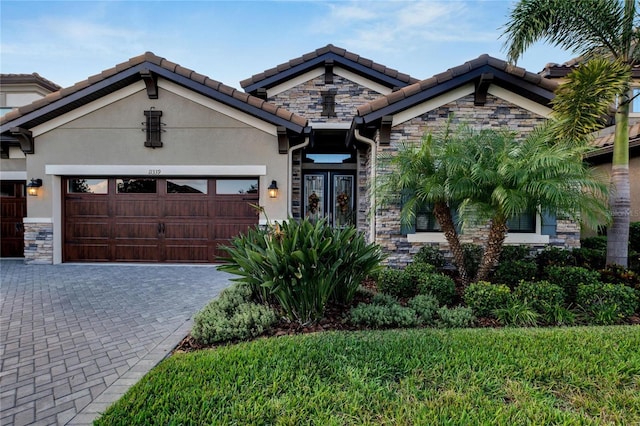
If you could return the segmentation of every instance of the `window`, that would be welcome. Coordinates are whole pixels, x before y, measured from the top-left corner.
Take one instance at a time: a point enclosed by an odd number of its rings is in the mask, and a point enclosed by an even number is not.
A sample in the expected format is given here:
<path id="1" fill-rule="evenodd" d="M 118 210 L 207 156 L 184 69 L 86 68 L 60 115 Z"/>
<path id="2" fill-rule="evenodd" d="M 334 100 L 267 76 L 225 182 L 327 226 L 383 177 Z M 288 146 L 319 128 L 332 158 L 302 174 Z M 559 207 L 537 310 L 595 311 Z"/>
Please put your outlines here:
<path id="1" fill-rule="evenodd" d="M 104 194 L 108 194 L 108 179 L 98 179 L 76 178 L 72 178 L 68 180 L 68 193 L 83 193 Z"/>
<path id="2" fill-rule="evenodd" d="M 244 194 L 254 194 L 258 192 L 258 179 L 226 179 L 222 180 L 216 180 L 216 193 L 221 195 Z"/>
<path id="3" fill-rule="evenodd" d="M 536 213 L 526 213 L 516 217 L 515 217 L 507 221 L 508 232 L 513 233 L 536 233 Z"/>
<path id="4" fill-rule="evenodd" d="M 443 232 L 433 213 L 433 207 L 429 203 L 418 207 L 416 214 L 415 226 L 416 232 Z M 456 228 L 457 232 L 461 232 L 460 224 L 458 222 L 458 216 L 457 207 L 450 207 L 451 215 Z"/>
<path id="5" fill-rule="evenodd" d="M 116 187 L 117 193 L 135 193 L 139 194 L 144 193 L 157 193 L 157 182 L 155 179 L 147 178 L 123 178 L 121 179 L 116 179 Z"/>
<path id="6" fill-rule="evenodd" d="M 335 101 L 336 91 L 337 90 L 333 89 L 326 92 L 322 92 L 322 108 L 321 116 L 332 117 L 336 117 L 337 115 L 335 111 Z"/>
<path id="7" fill-rule="evenodd" d="M 177 193 L 184 194 L 207 194 L 207 179 L 167 179 L 166 184 L 167 188 L 166 189 L 168 194 L 173 194 Z"/>
<path id="8" fill-rule="evenodd" d="M 632 90 L 631 94 L 632 98 L 630 110 L 631 113 L 640 114 L 640 87 L 633 87 Z"/>

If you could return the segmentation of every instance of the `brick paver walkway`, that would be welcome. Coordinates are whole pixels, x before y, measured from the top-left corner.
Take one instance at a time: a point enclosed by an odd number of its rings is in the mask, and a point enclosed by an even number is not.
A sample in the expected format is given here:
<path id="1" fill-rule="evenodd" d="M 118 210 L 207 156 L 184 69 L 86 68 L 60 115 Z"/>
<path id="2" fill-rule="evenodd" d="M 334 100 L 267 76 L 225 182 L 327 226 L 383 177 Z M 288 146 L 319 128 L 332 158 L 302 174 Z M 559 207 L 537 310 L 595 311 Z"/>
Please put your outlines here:
<path id="1" fill-rule="evenodd" d="M 24 265 L 21 261 L 1 260 L 0 265 L 1 278 L 0 285 L 0 425 L 68 425 L 89 424 L 132 385 L 167 355 L 189 331 L 193 314 L 229 284 L 229 275 L 216 270 L 215 266 L 73 265 Z"/>

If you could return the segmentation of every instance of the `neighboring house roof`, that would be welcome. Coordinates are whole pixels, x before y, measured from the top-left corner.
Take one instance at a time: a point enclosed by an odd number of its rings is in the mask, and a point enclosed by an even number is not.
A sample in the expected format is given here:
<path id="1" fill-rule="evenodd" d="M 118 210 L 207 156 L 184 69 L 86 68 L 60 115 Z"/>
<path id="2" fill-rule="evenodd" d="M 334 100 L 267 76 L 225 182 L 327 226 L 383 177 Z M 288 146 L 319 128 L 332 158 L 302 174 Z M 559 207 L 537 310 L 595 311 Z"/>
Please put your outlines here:
<path id="1" fill-rule="evenodd" d="M 229 86 L 158 56 L 150 52 L 130 59 L 74 85 L 49 94 L 41 99 L 12 111 L 0 118 L 0 132 L 4 136 L 12 128 L 17 127 L 29 129 L 138 81 L 159 76 L 190 89 L 196 92 L 277 126 L 281 126 L 289 131 L 299 135 L 309 133 L 307 119 Z"/>
<path id="2" fill-rule="evenodd" d="M 549 107 L 559 83 L 544 78 L 538 74 L 529 72 L 522 68 L 514 66 L 505 61 L 484 54 L 475 59 L 424 80 L 398 90 L 386 96 L 381 97 L 372 102 L 359 107 L 353 124 L 357 126 L 369 126 L 375 124 L 385 116 L 392 115 L 474 81 L 476 85 L 476 93 L 484 88 L 485 93 L 489 84 L 496 84 L 524 97 Z"/>
<path id="3" fill-rule="evenodd" d="M 327 64 L 338 65 L 371 80 L 391 88 L 402 87 L 419 81 L 408 75 L 382 65 L 333 45 L 328 45 L 255 75 L 240 82 L 241 87 L 250 94 L 261 88 L 268 89 L 310 70 Z"/>
<path id="4" fill-rule="evenodd" d="M 572 59 L 568 61 L 561 64 L 555 63 L 550 63 L 546 64 L 544 68 L 540 73 L 541 76 L 548 79 L 561 78 L 565 77 L 579 65 L 584 62 L 584 58 L 580 56 Z M 632 77 L 635 79 L 640 79 L 640 64 L 635 64 L 632 68 Z"/>
<path id="5" fill-rule="evenodd" d="M 612 153 L 615 134 L 615 126 L 610 126 L 597 132 L 596 136 L 593 142 L 595 149 L 586 156 L 592 158 Z M 635 148 L 640 147 L 640 122 L 629 124 L 629 144 L 630 148 Z"/>
<path id="6" fill-rule="evenodd" d="M 37 73 L 33 73 L 31 74 L 0 74 L 0 84 L 4 86 L 15 85 L 33 84 L 37 85 L 50 92 L 56 91 L 62 88 L 55 83 L 41 76 Z"/>

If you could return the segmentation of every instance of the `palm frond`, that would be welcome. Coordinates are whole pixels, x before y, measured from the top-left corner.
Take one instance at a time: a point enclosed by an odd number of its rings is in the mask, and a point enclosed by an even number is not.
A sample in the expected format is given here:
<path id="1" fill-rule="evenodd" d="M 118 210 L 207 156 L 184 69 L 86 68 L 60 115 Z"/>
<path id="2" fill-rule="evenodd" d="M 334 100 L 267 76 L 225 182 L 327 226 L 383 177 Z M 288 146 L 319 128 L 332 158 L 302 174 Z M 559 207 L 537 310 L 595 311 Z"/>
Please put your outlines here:
<path id="1" fill-rule="evenodd" d="M 601 58 L 591 60 L 577 68 L 567 76 L 567 81 L 556 91 L 556 95 L 553 101 L 554 121 L 553 121 L 556 133 L 559 138 L 571 141 L 581 141 L 588 135 L 604 127 L 607 117 L 610 113 L 617 97 L 628 91 L 631 72 L 629 65 L 619 61 L 610 61 Z"/>

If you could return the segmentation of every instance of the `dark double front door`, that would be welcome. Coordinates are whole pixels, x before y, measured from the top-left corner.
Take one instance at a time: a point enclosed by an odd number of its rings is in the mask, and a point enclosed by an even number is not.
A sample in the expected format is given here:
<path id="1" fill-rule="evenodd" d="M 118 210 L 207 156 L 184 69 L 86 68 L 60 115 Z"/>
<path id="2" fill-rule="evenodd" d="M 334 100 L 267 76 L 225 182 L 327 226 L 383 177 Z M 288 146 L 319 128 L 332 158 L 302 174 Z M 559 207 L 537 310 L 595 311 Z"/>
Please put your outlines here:
<path id="1" fill-rule="evenodd" d="M 250 204 L 258 204 L 258 178 L 231 179 L 112 178 L 95 179 L 67 178 L 65 182 L 64 224 L 64 261 L 90 261 L 196 263 L 216 262 L 225 252 L 218 247 L 228 243 L 230 239 L 258 223 L 258 213 Z"/>
<path id="2" fill-rule="evenodd" d="M 355 192 L 355 173 L 349 170 L 340 171 L 309 171 L 303 174 L 303 215 L 311 219 L 326 218 L 332 226 L 343 226 L 355 224 L 356 215 Z"/>

